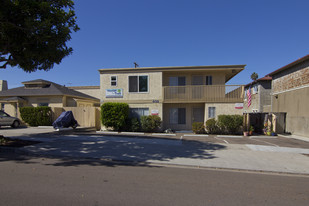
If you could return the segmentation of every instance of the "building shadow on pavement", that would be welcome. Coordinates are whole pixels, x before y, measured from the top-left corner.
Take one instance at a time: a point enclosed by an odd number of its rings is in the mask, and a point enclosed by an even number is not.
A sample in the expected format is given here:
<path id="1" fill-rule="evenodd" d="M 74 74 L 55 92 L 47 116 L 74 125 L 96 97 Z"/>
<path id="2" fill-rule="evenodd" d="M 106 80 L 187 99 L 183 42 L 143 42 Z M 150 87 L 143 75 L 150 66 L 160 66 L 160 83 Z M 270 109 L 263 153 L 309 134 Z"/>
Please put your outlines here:
<path id="1" fill-rule="evenodd" d="M 99 166 L 103 165 L 112 167 L 120 165 L 125 165 L 148 166 L 152 163 L 174 163 L 175 161 L 180 164 L 183 162 L 189 161 L 194 162 L 202 160 L 212 159 L 216 158 L 215 153 L 216 150 L 222 150 L 226 148 L 225 146 L 219 144 L 196 141 L 188 141 L 150 138 L 152 139 L 140 138 L 96 137 L 80 138 L 72 138 L 67 139 L 63 138 L 55 141 L 36 144 L 12 151 L 6 152 L 0 149 L 1 156 L 0 161 L 15 161 L 19 163 L 33 163 L 32 159 L 45 158 L 49 158 L 55 160 L 48 163 L 48 165 L 61 166 L 73 166 L 84 165 Z"/>

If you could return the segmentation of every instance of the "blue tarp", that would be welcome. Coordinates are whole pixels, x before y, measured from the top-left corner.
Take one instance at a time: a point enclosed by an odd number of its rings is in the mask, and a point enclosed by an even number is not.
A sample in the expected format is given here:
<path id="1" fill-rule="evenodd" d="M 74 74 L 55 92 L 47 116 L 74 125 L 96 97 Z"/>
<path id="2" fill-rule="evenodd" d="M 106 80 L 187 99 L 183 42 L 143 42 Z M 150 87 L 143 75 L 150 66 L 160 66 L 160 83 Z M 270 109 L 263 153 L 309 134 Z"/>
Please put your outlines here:
<path id="1" fill-rule="evenodd" d="M 77 122 L 74 118 L 72 111 L 64 111 L 66 112 L 62 112 L 60 116 L 53 122 L 53 126 L 55 129 L 62 128 L 72 127 L 75 128 L 77 127 Z"/>

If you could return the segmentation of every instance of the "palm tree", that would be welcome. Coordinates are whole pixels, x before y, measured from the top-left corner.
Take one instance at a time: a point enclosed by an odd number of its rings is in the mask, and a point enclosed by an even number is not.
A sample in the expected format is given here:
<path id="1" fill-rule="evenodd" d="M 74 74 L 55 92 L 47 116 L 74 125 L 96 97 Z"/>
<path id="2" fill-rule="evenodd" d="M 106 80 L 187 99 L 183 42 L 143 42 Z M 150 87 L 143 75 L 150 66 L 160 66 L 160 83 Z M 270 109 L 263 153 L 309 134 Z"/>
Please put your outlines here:
<path id="1" fill-rule="evenodd" d="M 251 74 L 251 78 L 254 82 L 255 81 L 258 79 L 258 74 L 254 72 Z"/>

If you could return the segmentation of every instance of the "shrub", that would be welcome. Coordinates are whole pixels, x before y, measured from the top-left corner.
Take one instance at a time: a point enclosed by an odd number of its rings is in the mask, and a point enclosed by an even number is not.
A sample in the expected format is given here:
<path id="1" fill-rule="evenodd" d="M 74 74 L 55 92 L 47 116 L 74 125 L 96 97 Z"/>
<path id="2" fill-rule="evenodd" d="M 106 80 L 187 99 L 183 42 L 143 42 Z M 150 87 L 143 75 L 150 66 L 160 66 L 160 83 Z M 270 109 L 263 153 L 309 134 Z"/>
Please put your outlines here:
<path id="1" fill-rule="evenodd" d="M 208 119 L 206 122 L 206 129 L 207 133 L 212 134 L 216 134 L 220 132 L 219 128 L 217 124 L 217 122 L 213 117 L 212 119 Z"/>
<path id="2" fill-rule="evenodd" d="M 205 127 L 203 122 L 193 122 L 192 127 L 193 132 L 196 134 L 203 134 L 207 131 L 205 131 Z"/>
<path id="3" fill-rule="evenodd" d="M 243 122 L 243 116 L 241 115 L 218 115 L 218 124 L 221 131 L 222 132 L 228 134 L 236 134 L 239 132 L 240 132 Z"/>
<path id="4" fill-rule="evenodd" d="M 22 107 L 20 108 L 20 112 L 22 120 L 31 126 L 51 126 L 52 124 L 52 115 L 51 108 L 46 106 L 42 106 L 40 107 Z"/>
<path id="5" fill-rule="evenodd" d="M 130 131 L 135 132 L 141 131 L 140 130 L 140 126 L 141 128 L 139 120 L 136 118 L 132 118 L 130 121 Z"/>
<path id="6" fill-rule="evenodd" d="M 153 132 L 157 131 L 160 127 L 162 122 L 160 117 L 156 115 L 149 115 L 147 116 L 142 116 L 141 119 L 140 124 L 141 122 L 141 130 L 145 132 Z"/>
<path id="7" fill-rule="evenodd" d="M 128 121 L 129 108 L 128 104 L 124 103 L 118 103 L 106 102 L 108 103 L 104 103 L 101 107 L 101 118 L 102 124 L 106 127 L 110 127 L 114 129 L 112 130 L 118 131 L 122 130 L 126 125 L 127 119 Z"/>

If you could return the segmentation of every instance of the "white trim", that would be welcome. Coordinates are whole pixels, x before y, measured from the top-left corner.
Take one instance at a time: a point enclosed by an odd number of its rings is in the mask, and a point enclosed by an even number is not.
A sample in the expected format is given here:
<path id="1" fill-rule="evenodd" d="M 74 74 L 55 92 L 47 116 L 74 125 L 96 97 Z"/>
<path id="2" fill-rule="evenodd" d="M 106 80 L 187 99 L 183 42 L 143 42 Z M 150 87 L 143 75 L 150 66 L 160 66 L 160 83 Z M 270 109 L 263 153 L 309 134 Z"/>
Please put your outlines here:
<path id="1" fill-rule="evenodd" d="M 113 75 L 111 76 L 110 77 L 110 86 L 117 86 L 118 84 L 118 77 L 114 75 Z M 116 77 L 116 80 L 114 81 L 112 79 L 112 77 Z M 112 81 L 113 82 L 116 82 L 116 85 L 112 85 Z"/>
<path id="2" fill-rule="evenodd" d="M 308 85 L 306 85 L 294 88 L 279 92 L 271 93 L 271 95 L 275 95 L 287 92 L 294 91 L 300 89 L 306 88 L 309 87 L 309 83 Z"/>
<path id="3" fill-rule="evenodd" d="M 185 134 L 182 136 L 191 137 L 207 137 L 210 135 L 198 134 Z"/>
<path id="4" fill-rule="evenodd" d="M 162 133 L 152 133 L 153 136 L 176 136 L 176 134 Z"/>

